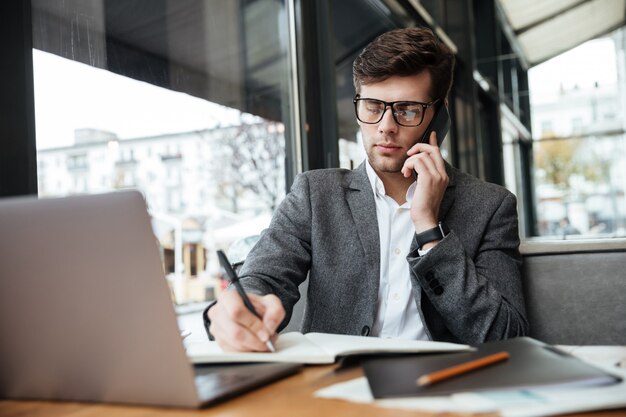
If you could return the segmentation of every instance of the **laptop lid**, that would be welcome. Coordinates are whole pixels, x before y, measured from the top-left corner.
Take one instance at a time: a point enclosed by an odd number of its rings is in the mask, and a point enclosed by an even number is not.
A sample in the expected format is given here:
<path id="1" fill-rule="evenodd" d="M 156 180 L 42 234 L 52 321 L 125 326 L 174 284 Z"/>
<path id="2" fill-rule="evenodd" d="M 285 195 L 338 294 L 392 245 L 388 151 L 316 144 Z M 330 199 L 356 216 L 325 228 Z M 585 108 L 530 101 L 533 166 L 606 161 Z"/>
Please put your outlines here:
<path id="1" fill-rule="evenodd" d="M 0 397 L 22 399 L 53 399 L 193 407 L 200 404 L 194 381 L 194 371 L 185 354 L 151 224 L 142 195 L 134 190 L 108 194 L 49 199 L 21 198 L 0 200 L 0 328 L 3 332 L 0 347 Z"/>

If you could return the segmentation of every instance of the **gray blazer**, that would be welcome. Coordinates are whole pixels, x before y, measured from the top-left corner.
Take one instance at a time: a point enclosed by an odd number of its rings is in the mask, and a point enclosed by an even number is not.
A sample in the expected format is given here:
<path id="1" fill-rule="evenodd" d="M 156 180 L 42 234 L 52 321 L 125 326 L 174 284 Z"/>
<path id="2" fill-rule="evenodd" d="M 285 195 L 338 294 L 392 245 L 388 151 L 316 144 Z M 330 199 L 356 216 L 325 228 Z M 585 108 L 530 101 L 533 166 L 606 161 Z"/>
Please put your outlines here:
<path id="1" fill-rule="evenodd" d="M 248 256 L 241 272 L 242 284 L 250 291 L 261 294 L 274 293 L 280 298 L 287 312 L 283 327 L 288 323 L 294 305 L 299 298 L 298 286 L 309 276 L 307 302 L 301 331 L 368 335 L 374 323 L 380 273 L 379 239 L 374 197 L 363 163 L 355 170 L 331 169 L 309 171 L 297 176 L 290 192 L 275 213 L 270 225 Z M 412 243 L 408 258 L 414 297 L 429 336 L 434 340 L 474 343 L 525 335 L 528 330 L 521 287 L 518 225 L 515 196 L 502 187 L 480 181 L 446 164 L 450 181 L 441 205 L 439 217 L 452 231 L 422 258 L 418 255 L 416 242 Z"/>

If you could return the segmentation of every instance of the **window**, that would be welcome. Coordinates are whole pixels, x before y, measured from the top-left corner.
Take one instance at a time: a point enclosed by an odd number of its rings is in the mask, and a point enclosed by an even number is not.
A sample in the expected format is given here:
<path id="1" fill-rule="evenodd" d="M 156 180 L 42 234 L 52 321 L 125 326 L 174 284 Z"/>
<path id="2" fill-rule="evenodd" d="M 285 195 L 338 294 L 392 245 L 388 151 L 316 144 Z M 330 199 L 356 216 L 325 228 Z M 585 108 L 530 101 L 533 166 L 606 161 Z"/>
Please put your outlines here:
<path id="1" fill-rule="evenodd" d="M 625 77 L 623 65 L 617 65 L 616 57 L 623 56 L 625 30 L 621 29 L 606 37 L 590 41 L 530 70 L 533 119 L 535 123 L 534 140 L 534 159 L 537 208 L 537 232 L 538 236 L 562 239 L 604 237 L 626 237 L 626 179 L 623 168 L 626 164 L 626 138 L 621 120 L 597 117 L 608 112 L 623 112 L 620 103 L 626 102 L 624 83 Z M 562 68 L 576 68 L 576 71 L 563 72 Z"/>
<path id="2" fill-rule="evenodd" d="M 71 155 L 71 154 L 67 156 L 67 167 L 68 171 L 84 170 L 88 169 L 87 158 L 87 154 Z M 45 160 L 40 161 L 45 165 Z"/>
<path id="3" fill-rule="evenodd" d="M 228 248 L 237 241 L 259 232 L 269 224 L 269 217 L 286 192 L 285 172 L 293 169 L 285 164 L 292 128 L 287 16 L 284 1 L 268 0 L 221 2 L 219 7 L 202 0 L 168 0 L 157 2 L 136 2 L 95 0 L 58 2 L 32 0 L 37 148 L 41 196 L 59 196 L 77 193 L 96 193 L 135 187 L 145 195 L 153 220 L 154 230 L 162 246 L 164 265 L 177 304 L 202 301 L 220 289 L 219 268 L 215 251 Z"/>

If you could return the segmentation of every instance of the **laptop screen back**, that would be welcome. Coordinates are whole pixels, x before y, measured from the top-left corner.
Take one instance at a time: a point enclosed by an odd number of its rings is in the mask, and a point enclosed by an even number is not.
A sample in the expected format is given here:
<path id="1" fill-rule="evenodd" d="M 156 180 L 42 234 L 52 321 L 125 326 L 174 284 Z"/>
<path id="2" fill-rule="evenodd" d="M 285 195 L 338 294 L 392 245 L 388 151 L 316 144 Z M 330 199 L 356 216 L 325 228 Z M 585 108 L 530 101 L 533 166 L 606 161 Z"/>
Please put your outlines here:
<path id="1" fill-rule="evenodd" d="M 18 198 L 0 201 L 0 328 L 3 332 L 0 347 L 0 396 L 7 398 L 80 400 L 194 407 L 199 402 L 194 383 L 193 370 L 186 357 L 179 335 L 176 319 L 144 200 L 138 192 L 126 191 L 110 194 L 51 199 Z"/>

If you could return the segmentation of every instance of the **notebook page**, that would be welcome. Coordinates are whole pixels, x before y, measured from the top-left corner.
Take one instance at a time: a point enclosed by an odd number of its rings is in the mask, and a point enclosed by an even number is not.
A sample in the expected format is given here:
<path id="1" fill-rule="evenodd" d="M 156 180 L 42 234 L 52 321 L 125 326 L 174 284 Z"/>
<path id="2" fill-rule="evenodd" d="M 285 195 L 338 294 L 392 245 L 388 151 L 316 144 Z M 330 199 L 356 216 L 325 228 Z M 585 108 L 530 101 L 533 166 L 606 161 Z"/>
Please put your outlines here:
<path id="1" fill-rule="evenodd" d="M 317 364 L 326 364 L 334 362 L 334 356 L 330 355 L 324 350 L 318 347 L 302 334 L 298 332 L 291 332 L 279 335 L 278 339 L 275 345 L 277 352 L 273 353 L 269 352 L 224 352 L 216 342 L 211 341 L 197 342 L 195 341 L 187 344 L 187 354 L 193 364 L 225 363 L 260 362 L 283 362 Z"/>
<path id="2" fill-rule="evenodd" d="M 385 353 L 406 353 L 429 352 L 447 352 L 471 350 L 471 347 L 467 345 L 442 342 L 409 340 L 359 336 L 345 335 L 321 333 L 307 333 L 305 336 L 313 343 L 326 351 L 332 357 L 344 356 L 354 354 Z"/>

